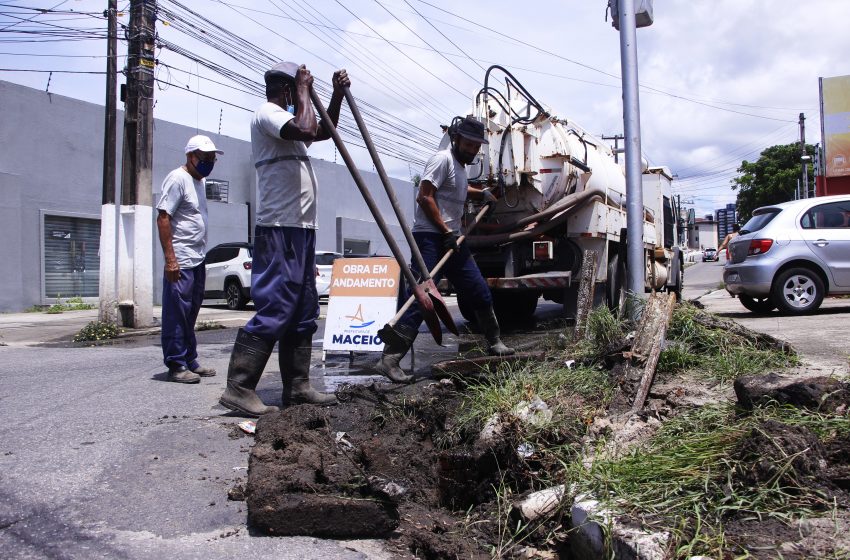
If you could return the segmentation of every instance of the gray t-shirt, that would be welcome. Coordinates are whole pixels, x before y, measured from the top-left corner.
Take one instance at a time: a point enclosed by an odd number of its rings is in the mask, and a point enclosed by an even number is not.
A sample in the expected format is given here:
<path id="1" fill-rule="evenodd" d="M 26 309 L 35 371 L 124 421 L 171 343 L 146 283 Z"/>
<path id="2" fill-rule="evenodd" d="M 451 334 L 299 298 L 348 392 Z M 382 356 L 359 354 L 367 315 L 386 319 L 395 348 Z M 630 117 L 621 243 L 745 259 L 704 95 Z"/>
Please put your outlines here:
<path id="1" fill-rule="evenodd" d="M 300 141 L 283 140 L 280 136 L 280 131 L 284 124 L 292 119 L 293 115 L 274 103 L 266 102 L 255 113 L 250 126 L 252 152 L 258 180 L 258 193 L 257 224 L 263 226 L 281 226 L 317 229 L 316 202 L 318 184 L 307 153 L 307 144 Z"/>
<path id="2" fill-rule="evenodd" d="M 421 177 L 422 181 L 428 181 L 434 185 L 436 189 L 435 198 L 443 221 L 452 231 L 459 232 L 461 228 L 461 220 L 463 216 L 468 189 L 468 181 L 465 166 L 455 159 L 450 148 L 435 153 L 427 163 Z M 428 232 L 442 232 L 426 215 L 421 206 L 417 205 L 414 220 L 413 231 Z"/>
<path id="3" fill-rule="evenodd" d="M 164 211 L 171 217 L 172 243 L 179 266 L 183 268 L 194 268 L 204 261 L 206 250 L 208 217 L 206 200 L 205 179 L 195 180 L 184 168 L 180 167 L 169 173 L 163 182 L 161 195 L 156 208 Z"/>

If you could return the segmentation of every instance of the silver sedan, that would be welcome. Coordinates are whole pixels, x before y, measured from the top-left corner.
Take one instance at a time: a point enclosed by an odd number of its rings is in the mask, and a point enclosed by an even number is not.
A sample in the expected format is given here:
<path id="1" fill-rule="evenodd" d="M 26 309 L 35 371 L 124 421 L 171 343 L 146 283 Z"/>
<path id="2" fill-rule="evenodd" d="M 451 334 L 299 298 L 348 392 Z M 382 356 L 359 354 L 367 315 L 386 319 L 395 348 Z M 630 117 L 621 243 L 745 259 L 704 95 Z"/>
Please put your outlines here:
<path id="1" fill-rule="evenodd" d="M 817 309 L 826 295 L 850 294 L 850 194 L 798 200 L 759 208 L 729 245 L 730 259 L 724 267 L 724 280 L 727 291 L 738 296 L 742 304 L 752 312 L 765 313 L 778 309 L 782 314 L 796 315 L 810 313 Z"/>

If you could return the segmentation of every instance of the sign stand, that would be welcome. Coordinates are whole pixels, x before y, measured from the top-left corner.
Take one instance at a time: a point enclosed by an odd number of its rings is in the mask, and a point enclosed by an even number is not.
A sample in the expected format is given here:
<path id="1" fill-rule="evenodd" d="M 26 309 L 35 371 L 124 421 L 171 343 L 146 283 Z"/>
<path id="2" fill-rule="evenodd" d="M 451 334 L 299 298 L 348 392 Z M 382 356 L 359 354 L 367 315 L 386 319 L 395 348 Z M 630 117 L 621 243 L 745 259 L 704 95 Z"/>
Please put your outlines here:
<path id="1" fill-rule="evenodd" d="M 393 258 L 341 258 L 334 261 L 328 303 L 323 344 L 322 360 L 325 361 L 328 352 L 348 352 L 350 364 L 354 362 L 354 352 L 381 352 L 384 344 L 377 332 L 396 314 L 400 284 L 400 266 Z"/>

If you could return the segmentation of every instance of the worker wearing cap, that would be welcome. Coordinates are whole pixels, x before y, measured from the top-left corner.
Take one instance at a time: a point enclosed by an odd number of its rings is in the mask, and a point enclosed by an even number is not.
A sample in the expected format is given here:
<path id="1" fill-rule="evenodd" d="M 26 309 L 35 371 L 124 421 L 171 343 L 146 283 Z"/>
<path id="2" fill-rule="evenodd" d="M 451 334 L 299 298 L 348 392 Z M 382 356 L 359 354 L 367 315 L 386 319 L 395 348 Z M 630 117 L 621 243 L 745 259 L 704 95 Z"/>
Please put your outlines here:
<path id="1" fill-rule="evenodd" d="M 286 405 L 297 403 L 332 404 L 337 401 L 333 395 L 320 393 L 310 386 L 309 375 L 313 335 L 317 329 L 319 306 L 315 280 L 315 246 L 317 181 L 306 150 L 311 143 L 331 137 L 316 119 L 310 97 L 313 78 L 305 66 L 281 61 L 264 74 L 267 100 L 255 113 L 251 123 L 252 154 L 257 174 L 257 208 L 253 254 L 251 295 L 257 312 L 238 333 L 229 364 L 227 387 L 220 400 L 221 405 L 245 415 L 255 417 L 277 409 L 262 402 L 255 390 L 275 343 L 279 342 L 279 363 L 283 386 L 282 403 Z M 338 121 L 344 87 L 351 85 L 344 69 L 333 74 L 333 93 L 327 110 L 334 126 Z"/>
<path id="2" fill-rule="evenodd" d="M 206 135 L 195 135 L 185 145 L 186 163 L 165 176 L 158 205 L 157 227 L 165 259 L 163 282 L 161 339 L 165 365 L 169 368 L 169 381 L 181 383 L 198 383 L 201 377 L 215 376 L 216 370 L 202 367 L 197 360 L 197 348 L 194 327 L 203 298 L 205 282 L 205 263 L 208 218 L 207 213 L 205 179 L 212 171 L 218 154 L 223 154 Z"/>
<path id="3" fill-rule="evenodd" d="M 493 309 L 492 296 L 466 244 L 458 244 L 466 200 L 471 197 L 494 202 L 496 197 L 489 191 L 473 187 L 468 184 L 465 166 L 472 163 L 482 144 L 488 143 L 482 123 L 470 117 L 456 117 L 449 130 L 450 146 L 430 157 L 420 180 L 413 229 L 413 236 L 427 267 L 432 270 L 447 251 L 453 252 L 438 276 L 433 279 L 437 282 L 444 273 L 458 293 L 458 298 L 464 300 L 474 312 L 478 324 L 485 337 L 490 355 L 509 355 L 515 352 L 501 342 L 499 325 Z M 398 364 L 413 344 L 423 319 L 418 304 L 413 304 L 392 329 L 395 336 L 386 341 L 382 355 L 376 369 L 394 382 L 404 383 L 412 381 L 412 376 L 405 374 Z M 418 270 L 415 262 L 410 265 L 414 271 Z"/>

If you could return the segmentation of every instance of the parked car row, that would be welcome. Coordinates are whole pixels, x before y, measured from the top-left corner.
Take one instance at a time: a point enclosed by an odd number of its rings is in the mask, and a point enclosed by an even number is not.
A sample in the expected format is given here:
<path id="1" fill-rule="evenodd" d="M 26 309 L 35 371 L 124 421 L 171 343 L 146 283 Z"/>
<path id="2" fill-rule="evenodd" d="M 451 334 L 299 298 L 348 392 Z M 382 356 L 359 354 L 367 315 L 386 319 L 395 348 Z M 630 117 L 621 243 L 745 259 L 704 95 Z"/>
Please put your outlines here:
<path id="1" fill-rule="evenodd" d="M 206 270 L 205 299 L 224 299 L 228 308 L 235 310 L 244 309 L 251 299 L 252 244 L 243 242 L 218 244 L 207 252 L 206 261 Z M 317 251 L 315 268 L 317 291 L 320 297 L 327 297 L 329 292 L 333 262 L 343 255 L 333 252 Z"/>
<path id="2" fill-rule="evenodd" d="M 778 309 L 782 314 L 796 315 L 810 313 L 819 308 L 825 296 L 850 294 L 850 195 L 837 195 L 798 200 L 759 208 L 754 211 L 752 217 L 729 244 L 730 258 L 725 267 L 723 276 L 727 291 L 737 296 L 743 305 L 752 312 L 765 313 Z"/>

